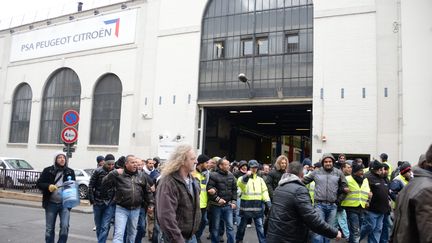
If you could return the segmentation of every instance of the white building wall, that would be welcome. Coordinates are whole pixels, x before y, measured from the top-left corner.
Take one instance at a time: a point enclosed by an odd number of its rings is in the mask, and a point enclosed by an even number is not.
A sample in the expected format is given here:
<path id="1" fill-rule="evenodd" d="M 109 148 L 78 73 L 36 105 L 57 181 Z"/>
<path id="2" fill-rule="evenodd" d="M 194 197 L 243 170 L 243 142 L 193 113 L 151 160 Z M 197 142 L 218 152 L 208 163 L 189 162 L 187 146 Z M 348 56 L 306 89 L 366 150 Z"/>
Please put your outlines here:
<path id="1" fill-rule="evenodd" d="M 431 66 L 432 48 L 432 17 L 431 13 L 432 9 L 432 1 L 426 0 L 419 0 L 415 1 L 402 1 L 401 15 L 402 19 L 402 64 L 403 94 L 403 146 L 402 159 L 417 163 L 419 155 L 427 150 L 428 146 L 432 143 L 432 70 Z"/>
<path id="2" fill-rule="evenodd" d="M 318 1 L 314 6 L 314 76 L 313 99 L 313 148 L 312 155 L 315 162 L 325 153 L 343 153 L 376 154 L 377 119 L 376 92 L 377 81 L 376 70 L 376 23 L 375 7 L 371 1 L 337 1 L 338 8 L 333 9 L 325 2 Z M 362 88 L 366 89 L 366 97 L 362 98 Z M 341 88 L 344 88 L 344 98 L 341 98 Z M 324 92 L 323 99 L 321 99 L 321 87 Z M 325 135 L 326 141 L 322 142 Z"/>

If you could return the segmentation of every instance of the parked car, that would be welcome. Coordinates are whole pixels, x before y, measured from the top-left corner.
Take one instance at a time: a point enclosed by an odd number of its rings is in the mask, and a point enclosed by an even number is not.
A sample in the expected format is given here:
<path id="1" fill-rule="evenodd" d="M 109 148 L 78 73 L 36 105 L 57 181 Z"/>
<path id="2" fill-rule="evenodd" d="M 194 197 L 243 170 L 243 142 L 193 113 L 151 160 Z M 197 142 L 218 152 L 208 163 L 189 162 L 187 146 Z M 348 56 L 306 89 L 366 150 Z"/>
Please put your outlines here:
<path id="1" fill-rule="evenodd" d="M 8 188 L 28 186 L 36 186 L 36 184 L 41 172 L 36 171 L 30 164 L 30 163 L 23 159 L 18 158 L 0 157 L 0 184 Z"/>
<path id="2" fill-rule="evenodd" d="M 82 169 L 74 169 L 75 174 L 76 182 L 78 186 L 80 197 L 82 199 L 87 199 L 88 197 L 88 188 L 91 176 L 91 175 L 86 172 L 86 170 Z"/>

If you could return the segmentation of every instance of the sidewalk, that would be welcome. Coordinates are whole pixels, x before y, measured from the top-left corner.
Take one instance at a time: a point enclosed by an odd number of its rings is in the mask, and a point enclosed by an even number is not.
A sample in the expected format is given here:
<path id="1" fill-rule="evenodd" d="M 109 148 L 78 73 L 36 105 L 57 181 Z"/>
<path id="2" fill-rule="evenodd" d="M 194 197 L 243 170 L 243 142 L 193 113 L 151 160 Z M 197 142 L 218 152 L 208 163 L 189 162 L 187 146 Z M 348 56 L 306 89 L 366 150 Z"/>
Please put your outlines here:
<path id="1" fill-rule="evenodd" d="M 4 204 L 21 206 L 38 208 L 42 208 L 42 194 L 27 193 L 17 192 L 14 191 L 0 190 L 0 204 Z M 79 206 L 72 208 L 72 212 L 91 214 L 93 213 L 93 209 L 88 200 L 81 200 L 81 204 Z"/>

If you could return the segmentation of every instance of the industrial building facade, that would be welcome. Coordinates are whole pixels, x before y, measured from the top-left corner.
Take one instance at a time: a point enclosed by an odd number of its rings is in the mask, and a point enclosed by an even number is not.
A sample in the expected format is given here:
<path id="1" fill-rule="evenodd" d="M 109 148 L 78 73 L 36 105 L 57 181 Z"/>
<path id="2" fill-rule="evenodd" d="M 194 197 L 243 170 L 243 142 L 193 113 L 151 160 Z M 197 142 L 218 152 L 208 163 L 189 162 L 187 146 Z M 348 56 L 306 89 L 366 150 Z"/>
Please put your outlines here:
<path id="1" fill-rule="evenodd" d="M 200 152 L 213 156 L 226 156 L 231 160 L 256 158 L 268 164 L 279 154 L 285 154 L 292 160 L 300 160 L 309 156 L 316 162 L 323 153 L 345 154 L 370 160 L 385 152 L 389 154 L 390 161 L 406 160 L 414 162 L 432 141 L 432 97 L 428 91 L 432 90 L 432 70 L 426 65 L 432 51 L 431 16 L 432 4 L 426 0 L 412 1 L 369 1 L 255 0 L 211 0 L 207 1 L 169 0 L 140 0 L 114 4 L 0 30 L 0 155 L 25 158 L 39 170 L 53 161 L 52 154 L 64 147 L 59 136 L 63 128 L 62 115 L 68 109 L 79 111 L 78 140 L 70 165 L 79 168 L 93 168 L 97 155 L 111 153 L 117 156 L 134 154 L 144 159 L 156 156 L 167 159 L 170 152 L 178 143 L 190 143 Z"/>

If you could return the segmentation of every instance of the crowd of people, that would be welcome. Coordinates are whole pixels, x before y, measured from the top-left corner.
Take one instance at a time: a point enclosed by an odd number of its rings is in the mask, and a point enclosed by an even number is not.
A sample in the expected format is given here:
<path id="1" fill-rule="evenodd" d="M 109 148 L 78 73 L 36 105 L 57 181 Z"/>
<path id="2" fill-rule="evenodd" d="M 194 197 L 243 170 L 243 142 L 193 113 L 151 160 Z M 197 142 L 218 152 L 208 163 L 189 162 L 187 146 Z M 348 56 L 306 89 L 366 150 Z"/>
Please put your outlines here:
<path id="1" fill-rule="evenodd" d="M 112 225 L 114 225 L 113 242 L 141 242 L 146 238 L 151 242 L 200 243 L 205 236 L 213 243 L 223 242 L 224 237 L 228 243 L 243 242 L 246 230 L 254 222 L 258 242 L 328 242 L 332 239 L 358 243 L 365 238 L 369 242 L 432 242 L 432 227 L 430 223 L 432 195 L 432 145 L 420 158 L 417 165 L 413 166 L 407 161 L 398 162 L 397 168 L 393 169 L 386 153 L 380 154 L 380 159 L 365 163 L 360 159 L 349 160 L 341 153 L 336 160 L 332 154 L 324 154 L 319 162 L 313 163 L 307 158 L 301 162 L 291 161 L 284 155 L 280 155 L 273 164 L 262 164 L 255 160 L 230 162 L 226 157 L 209 157 L 204 154 L 197 156 L 191 145 L 179 145 L 168 160 L 162 163 L 158 158 L 141 159 L 133 155 L 123 156 L 116 161 L 112 154 L 97 157 L 97 168 L 91 177 L 89 188 L 89 201 L 93 206 L 95 229 L 98 242 L 106 242 Z M 46 221 L 45 239 L 47 243 L 54 242 L 56 217 L 60 216 L 60 230 L 58 242 L 66 242 L 68 237 L 70 208 L 63 208 L 60 189 L 68 177 L 75 181 L 74 171 L 68 167 L 67 158 L 64 153 L 57 153 L 54 159 L 54 164 L 44 169 L 37 185 L 42 190 Z"/>

